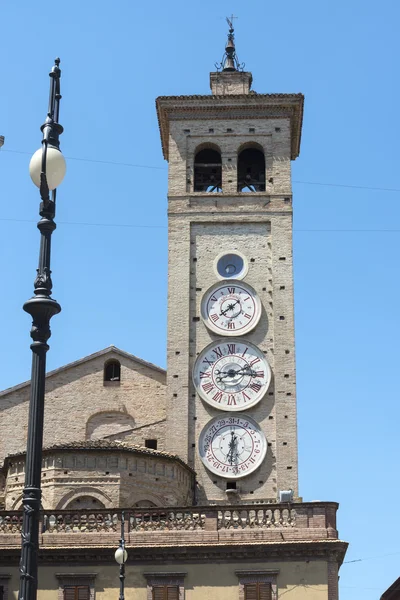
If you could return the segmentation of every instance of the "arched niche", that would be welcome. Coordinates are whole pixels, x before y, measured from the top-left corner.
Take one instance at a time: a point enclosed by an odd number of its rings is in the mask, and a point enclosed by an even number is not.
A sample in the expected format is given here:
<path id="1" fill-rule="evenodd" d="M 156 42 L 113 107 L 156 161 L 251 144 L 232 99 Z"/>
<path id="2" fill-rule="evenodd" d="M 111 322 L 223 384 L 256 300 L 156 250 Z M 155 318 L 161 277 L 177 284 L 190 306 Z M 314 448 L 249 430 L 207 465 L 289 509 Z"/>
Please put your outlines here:
<path id="1" fill-rule="evenodd" d="M 74 510 L 82 508 L 86 510 L 89 508 L 93 509 L 98 508 L 113 508 L 113 503 L 111 497 L 104 492 L 96 488 L 89 486 L 82 486 L 78 489 L 72 490 L 63 496 L 61 500 L 58 503 L 55 510 Z M 83 505 L 86 501 L 89 506 Z M 96 503 L 92 502 L 95 498 Z M 79 500 L 79 502 L 75 501 Z"/>
<path id="2" fill-rule="evenodd" d="M 88 420 L 86 426 L 86 440 L 95 440 L 107 438 L 110 436 L 114 436 L 120 433 L 130 433 L 135 426 L 135 421 L 131 415 L 118 411 L 104 411 L 92 415 Z"/>
<path id="3" fill-rule="evenodd" d="M 209 193 L 222 191 L 222 162 L 220 149 L 215 145 L 209 145 L 205 146 L 200 146 L 196 151 L 194 161 L 194 192 L 205 192 Z"/>
<path id="4" fill-rule="evenodd" d="M 92 496 L 86 495 L 82 495 L 84 496 L 79 496 L 70 501 L 65 507 L 65 510 L 85 510 L 102 509 L 106 508 L 104 504 L 98 499 Z"/>

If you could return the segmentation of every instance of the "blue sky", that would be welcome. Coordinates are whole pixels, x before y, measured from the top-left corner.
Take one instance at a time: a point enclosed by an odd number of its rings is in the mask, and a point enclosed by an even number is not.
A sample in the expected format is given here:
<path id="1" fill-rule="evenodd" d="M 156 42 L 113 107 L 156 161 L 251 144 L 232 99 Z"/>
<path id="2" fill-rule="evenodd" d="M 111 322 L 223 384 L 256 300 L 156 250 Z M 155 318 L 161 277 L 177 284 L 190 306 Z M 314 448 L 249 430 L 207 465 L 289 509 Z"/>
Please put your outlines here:
<path id="1" fill-rule="evenodd" d="M 53 321 L 48 366 L 50 370 L 112 344 L 165 367 L 167 254 L 166 215 L 167 166 L 162 157 L 154 101 L 158 95 L 208 93 L 208 73 L 221 58 L 226 34 L 225 16 L 234 12 L 238 55 L 254 76 L 253 88 L 262 93 L 303 92 L 306 98 L 301 154 L 293 165 L 294 195 L 294 235 L 300 472 L 301 494 L 305 500 L 319 499 L 340 501 L 339 524 L 341 538 L 351 542 L 346 561 L 341 570 L 341 600 L 375 600 L 399 575 L 400 544 L 396 502 L 400 491 L 398 461 L 399 388 L 398 383 L 400 207 L 400 186 L 398 182 L 398 28 L 400 5 L 394 0 L 360 0 L 264 2 L 260 0 L 183 2 L 75 1 L 55 3 L 2 0 L 1 9 L 3 60 L 0 69 L 0 132 L 7 140 L 0 154 L 0 186 L 2 202 L 0 221 L 0 251 L 3 258 L 2 329 L 0 389 L 30 378 L 29 318 L 20 308 L 31 295 L 40 238 L 36 228 L 39 195 L 28 177 L 29 156 L 40 146 L 40 130 L 47 108 L 48 72 L 56 55 L 61 57 L 63 95 L 60 120 L 66 130 L 60 141 L 69 172 L 59 190 L 52 260 L 54 295 L 64 309 Z"/>

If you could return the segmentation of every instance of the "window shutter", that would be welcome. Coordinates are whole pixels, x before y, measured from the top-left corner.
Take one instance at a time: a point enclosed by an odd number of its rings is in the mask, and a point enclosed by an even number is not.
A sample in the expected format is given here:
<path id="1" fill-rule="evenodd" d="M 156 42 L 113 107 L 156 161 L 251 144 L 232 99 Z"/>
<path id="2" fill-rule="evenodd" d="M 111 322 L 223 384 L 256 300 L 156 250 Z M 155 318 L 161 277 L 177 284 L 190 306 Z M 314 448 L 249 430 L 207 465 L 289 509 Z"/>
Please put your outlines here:
<path id="1" fill-rule="evenodd" d="M 90 600 L 90 591 L 89 586 L 79 586 L 77 589 L 77 600 Z"/>
<path id="2" fill-rule="evenodd" d="M 179 600 L 179 587 L 177 586 L 167 586 L 167 597 L 166 595 L 167 600 Z"/>
<path id="3" fill-rule="evenodd" d="M 163 586 L 153 586 L 152 592 L 152 596 L 153 600 L 166 600 L 165 591 L 165 587 Z"/>
<path id="4" fill-rule="evenodd" d="M 258 600 L 257 587 L 257 583 L 249 583 L 244 585 L 245 596 L 245 600 Z"/>
<path id="5" fill-rule="evenodd" d="M 262 582 L 257 583 L 249 583 L 244 585 L 245 596 L 245 600 L 272 600 L 272 592 L 270 583 Z"/>
<path id="6" fill-rule="evenodd" d="M 272 595 L 271 584 L 269 583 L 259 583 L 259 600 L 272 600 Z"/>
<path id="7" fill-rule="evenodd" d="M 65 586 L 64 589 L 64 600 L 75 600 L 75 593 L 76 589 L 75 586 Z"/>

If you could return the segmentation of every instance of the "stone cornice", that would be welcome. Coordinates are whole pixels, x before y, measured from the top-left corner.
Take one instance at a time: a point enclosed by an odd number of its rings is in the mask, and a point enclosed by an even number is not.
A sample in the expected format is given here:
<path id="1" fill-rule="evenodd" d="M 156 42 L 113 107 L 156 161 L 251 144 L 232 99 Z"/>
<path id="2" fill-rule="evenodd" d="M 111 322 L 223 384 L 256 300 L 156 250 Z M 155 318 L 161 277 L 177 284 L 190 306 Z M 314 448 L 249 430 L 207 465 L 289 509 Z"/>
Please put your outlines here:
<path id="1" fill-rule="evenodd" d="M 320 541 L 279 542 L 225 544 L 214 546 L 200 545 L 139 547 L 135 545 L 126 547 L 129 554 L 129 561 L 138 564 L 160 564 L 204 562 L 220 561 L 225 562 L 239 561 L 244 563 L 257 560 L 265 561 L 318 560 L 334 561 L 341 565 L 349 543 L 338 540 L 324 540 Z M 109 547 L 54 547 L 48 547 L 39 551 L 39 565 L 52 564 L 114 564 L 114 549 Z M 7 549 L 3 547 L 0 551 L 0 559 L 3 566 L 17 566 L 20 556 L 20 548 Z"/>
<path id="2" fill-rule="evenodd" d="M 71 578 L 78 579 L 76 578 L 85 579 L 91 578 L 93 579 L 97 577 L 98 573 L 93 573 L 91 572 L 87 573 L 77 572 L 73 572 L 71 573 L 56 573 L 54 574 L 57 579 L 62 579 Z"/>
<path id="3" fill-rule="evenodd" d="M 279 118 L 290 118 L 291 126 L 291 157 L 293 161 L 299 155 L 303 114 L 304 98 L 303 94 L 263 94 L 252 93 L 220 96 L 210 95 L 174 96 L 159 96 L 156 101 L 156 106 L 164 159 L 168 160 L 168 148 L 170 124 L 171 120 L 214 118 L 215 119 Z"/>

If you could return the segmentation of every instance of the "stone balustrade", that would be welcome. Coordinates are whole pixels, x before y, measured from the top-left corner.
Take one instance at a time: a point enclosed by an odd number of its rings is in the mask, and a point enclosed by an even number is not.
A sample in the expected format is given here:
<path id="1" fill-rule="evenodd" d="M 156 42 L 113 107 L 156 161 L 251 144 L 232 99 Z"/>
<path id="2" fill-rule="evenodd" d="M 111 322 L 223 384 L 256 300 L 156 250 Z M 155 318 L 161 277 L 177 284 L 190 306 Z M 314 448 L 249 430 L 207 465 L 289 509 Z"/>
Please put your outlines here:
<path id="1" fill-rule="evenodd" d="M 161 508 L 138 508 L 125 510 L 125 534 L 127 545 L 131 544 L 147 546 L 162 543 L 226 543 L 230 540 L 237 542 L 243 540 L 277 541 L 337 539 L 336 522 L 337 503 L 329 502 L 314 502 L 310 503 L 274 504 L 200 506 L 180 508 L 171 507 Z M 76 544 L 92 546 L 101 545 L 115 545 L 120 535 L 121 527 L 121 509 L 103 509 L 99 510 L 50 511 L 46 510 L 41 512 L 40 542 L 43 547 L 54 545 L 60 547 Z M 0 511 L 0 547 L 19 545 L 22 526 L 22 511 Z"/>

